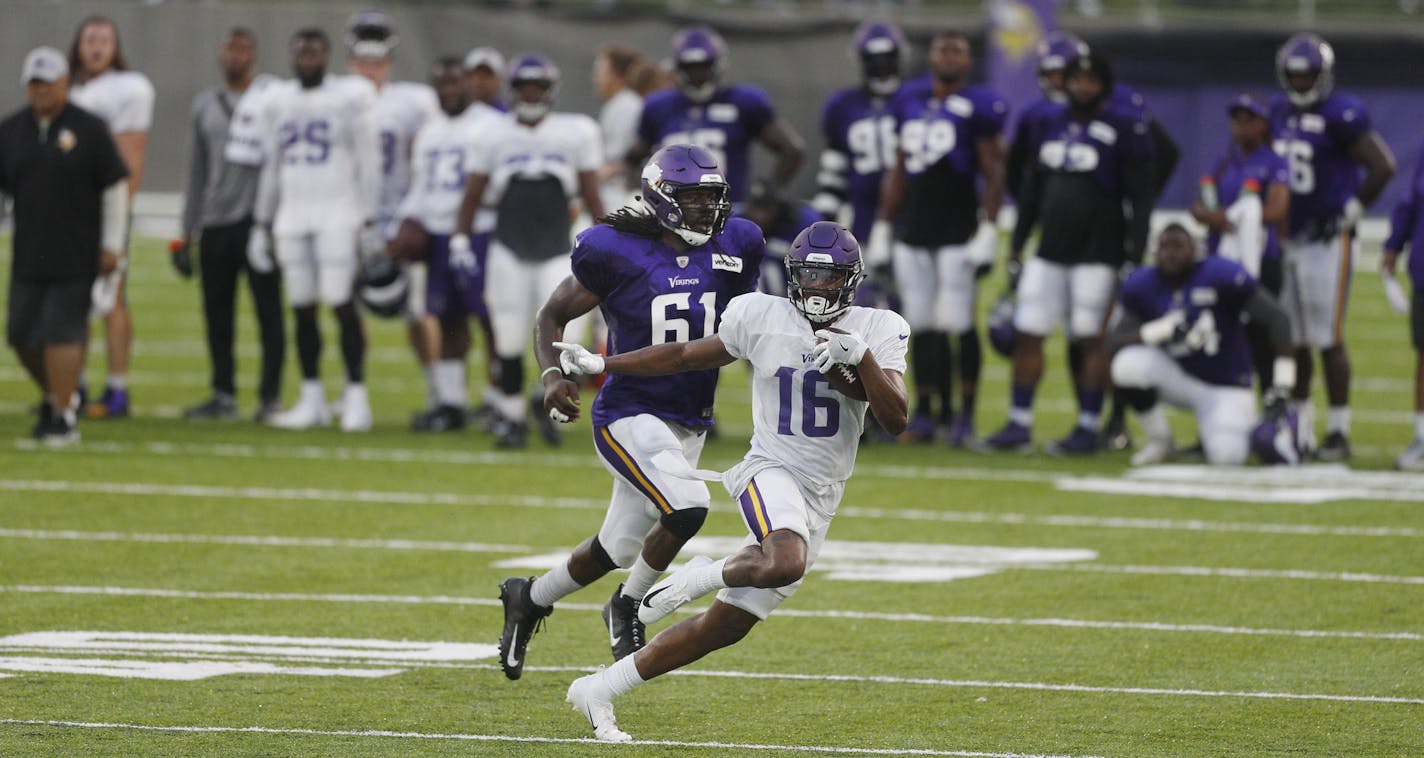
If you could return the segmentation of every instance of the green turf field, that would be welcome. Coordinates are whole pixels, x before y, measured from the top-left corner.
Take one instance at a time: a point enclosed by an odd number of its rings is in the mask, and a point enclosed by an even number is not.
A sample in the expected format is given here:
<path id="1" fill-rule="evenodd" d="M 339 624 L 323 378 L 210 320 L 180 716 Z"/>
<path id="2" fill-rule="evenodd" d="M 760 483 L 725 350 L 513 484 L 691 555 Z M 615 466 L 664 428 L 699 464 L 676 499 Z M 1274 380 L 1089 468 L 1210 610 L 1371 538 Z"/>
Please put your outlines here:
<path id="1" fill-rule="evenodd" d="M 498 453 L 482 432 L 420 437 L 404 427 L 424 393 L 398 324 L 371 321 L 370 383 L 378 427 L 370 434 L 286 433 L 245 423 L 189 424 L 174 416 L 207 393 L 197 286 L 174 278 L 155 240 L 138 249 L 131 291 L 138 341 L 132 380 L 136 419 L 82 424 L 83 445 L 67 451 L 38 450 L 27 438 L 35 393 L 8 350 L 0 367 L 0 755 L 745 755 L 782 752 L 822 754 L 1157 756 L 1412 756 L 1424 751 L 1424 477 L 1387 471 L 1410 436 L 1412 371 L 1405 321 L 1388 314 L 1373 274 L 1357 276 L 1349 330 L 1355 368 L 1354 466 L 1209 471 L 1184 464 L 1129 472 L 1124 453 L 1084 461 L 984 456 L 932 446 L 865 446 L 824 554 L 799 594 L 744 642 L 618 700 L 619 725 L 640 742 L 616 747 L 591 742 L 587 723 L 563 701 L 569 681 L 610 659 L 599 610 L 618 582 L 613 576 L 567 599 L 531 643 L 524 679 L 506 682 L 495 660 L 501 578 L 539 573 L 599 527 L 610 486 L 582 421 L 556 451 L 535 439 L 524 453 Z M 721 439 L 709 443 L 703 465 L 722 468 L 742 456 L 751 424 L 745 374 L 736 366 L 724 372 Z M 693 549 L 717 558 L 745 533 L 725 493 L 714 491 L 714 511 Z M 1072 407 L 1059 360 L 1040 394 L 1040 438 L 1067 431 Z M 984 433 L 1003 421 L 1007 363 L 991 355 L 977 422 Z M 244 413 L 252 410 L 256 347 L 251 318 L 242 318 L 239 369 Z M 329 320 L 325 375 L 332 395 L 340 390 L 333 325 Z M 295 398 L 295 359 L 288 359 L 288 400 Z"/>

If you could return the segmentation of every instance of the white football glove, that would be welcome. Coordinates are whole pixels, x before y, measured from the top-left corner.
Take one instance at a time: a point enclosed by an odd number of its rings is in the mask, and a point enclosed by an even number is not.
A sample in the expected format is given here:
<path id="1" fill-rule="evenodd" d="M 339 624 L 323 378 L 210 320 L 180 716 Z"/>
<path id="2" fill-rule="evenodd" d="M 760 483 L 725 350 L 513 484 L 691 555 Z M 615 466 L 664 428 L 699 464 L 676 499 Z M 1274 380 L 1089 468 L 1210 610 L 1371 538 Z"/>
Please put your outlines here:
<path id="1" fill-rule="evenodd" d="M 1364 207 L 1360 200 L 1353 195 L 1346 203 L 1342 210 L 1341 214 L 1337 220 L 1337 228 L 1341 231 L 1354 228 L 1362 218 L 1364 214 Z"/>
<path id="2" fill-rule="evenodd" d="M 560 356 L 560 364 L 562 371 L 566 374 L 575 374 L 596 375 L 604 372 L 605 362 L 603 357 L 589 351 L 578 343 L 552 342 L 553 346 L 561 351 Z"/>
<path id="3" fill-rule="evenodd" d="M 472 274 L 477 273 L 479 268 L 478 262 L 473 253 L 469 237 L 463 234 L 454 234 L 449 241 L 449 261 L 452 269 Z"/>
<path id="4" fill-rule="evenodd" d="M 874 222 L 871 228 L 867 242 L 864 248 L 866 266 L 873 268 L 878 268 L 889 265 L 892 259 L 893 227 L 890 221 L 882 219 Z"/>
<path id="5" fill-rule="evenodd" d="M 815 331 L 815 337 L 825 341 L 817 343 L 813 349 L 814 361 L 818 371 L 825 373 L 835 364 L 858 365 L 863 358 L 868 346 L 860 335 L 850 332 L 834 332 L 827 329 Z"/>
<path id="6" fill-rule="evenodd" d="M 91 301 L 90 318 L 97 318 L 104 317 L 112 312 L 117 303 L 119 287 L 127 262 L 126 256 L 121 256 L 118 268 L 108 273 L 97 276 L 91 287 Z"/>
<path id="7" fill-rule="evenodd" d="M 1143 343 L 1150 346 L 1158 346 L 1173 339 L 1178 329 L 1185 322 L 1185 312 L 1181 310 L 1171 310 L 1161 317 L 1145 323 L 1139 328 L 1139 335 Z"/>
<path id="8" fill-rule="evenodd" d="M 265 274 L 272 272 L 276 266 L 272 253 L 273 245 L 270 230 L 260 225 L 253 225 L 250 232 L 246 253 L 249 267 L 256 273 Z"/>
<path id="9" fill-rule="evenodd" d="M 975 235 L 966 246 L 966 255 L 969 262 L 974 269 L 976 278 L 981 278 L 991 271 L 996 255 L 998 244 L 998 231 L 996 225 L 988 219 L 981 219 Z"/>

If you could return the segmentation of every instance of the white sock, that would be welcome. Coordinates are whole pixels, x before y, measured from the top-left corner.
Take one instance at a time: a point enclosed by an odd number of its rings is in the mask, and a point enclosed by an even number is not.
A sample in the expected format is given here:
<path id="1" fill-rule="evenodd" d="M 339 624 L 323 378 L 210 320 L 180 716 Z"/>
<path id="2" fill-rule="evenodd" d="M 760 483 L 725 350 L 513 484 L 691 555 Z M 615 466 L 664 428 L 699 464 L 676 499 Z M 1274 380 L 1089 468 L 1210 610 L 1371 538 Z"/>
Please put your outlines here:
<path id="1" fill-rule="evenodd" d="M 428 363 L 423 365 L 423 371 L 427 392 L 427 408 L 434 408 L 440 404 L 440 391 L 436 367 L 437 364 L 432 363 Z"/>
<path id="2" fill-rule="evenodd" d="M 551 607 L 560 599 L 582 588 L 571 576 L 567 560 L 543 575 L 535 579 L 530 588 L 531 601 L 542 607 Z"/>
<path id="3" fill-rule="evenodd" d="M 438 404 L 463 408 L 467 405 L 467 398 L 465 364 L 462 360 L 454 359 L 443 359 L 434 364 L 435 397 Z"/>
<path id="4" fill-rule="evenodd" d="M 623 586 L 621 594 L 636 601 L 641 599 L 651 587 L 661 577 L 663 570 L 655 569 L 648 564 L 640 554 L 631 568 L 629 575 Z"/>
<path id="5" fill-rule="evenodd" d="M 484 390 L 481 397 L 481 403 L 497 409 L 499 401 L 504 395 L 502 391 L 497 387 L 493 385 L 487 385 Z"/>
<path id="6" fill-rule="evenodd" d="M 708 565 L 692 570 L 688 576 L 688 586 L 692 597 L 699 597 L 713 591 L 729 587 L 722 575 L 726 557 Z"/>
<path id="7" fill-rule="evenodd" d="M 1328 409 L 1327 428 L 1327 432 L 1339 432 L 1345 435 L 1349 435 L 1350 425 L 1350 408 L 1347 406 L 1332 406 Z"/>
<path id="8" fill-rule="evenodd" d="M 1024 427 L 1031 428 L 1033 421 L 1033 412 L 1032 408 L 1026 409 L 1011 407 L 1008 414 L 1009 421 Z"/>
<path id="9" fill-rule="evenodd" d="M 601 671 L 597 676 L 599 681 L 609 690 L 610 700 L 625 694 L 645 682 L 636 667 L 635 662 L 636 655 L 628 655 L 616 662 L 611 666 Z"/>
<path id="10" fill-rule="evenodd" d="M 1424 412 L 1415 413 L 1415 437 L 1420 440 L 1424 440 Z"/>
<path id="11" fill-rule="evenodd" d="M 110 373 L 107 378 L 106 387 L 118 390 L 126 390 L 128 387 L 127 374 Z"/>
<path id="12" fill-rule="evenodd" d="M 489 401 L 503 419 L 512 422 L 521 423 L 525 421 L 527 411 L 524 398 L 517 394 L 512 395 L 501 393 L 487 395 Z"/>
<path id="13" fill-rule="evenodd" d="M 1147 437 L 1152 440 L 1165 440 L 1170 441 L 1172 437 L 1171 429 L 1164 410 L 1159 403 L 1146 411 L 1138 413 L 1138 419 Z"/>
<path id="14" fill-rule="evenodd" d="M 1096 431 L 1098 429 L 1100 421 L 1100 413 L 1089 412 L 1085 411 L 1080 411 L 1078 418 L 1077 425 L 1083 428 Z"/>

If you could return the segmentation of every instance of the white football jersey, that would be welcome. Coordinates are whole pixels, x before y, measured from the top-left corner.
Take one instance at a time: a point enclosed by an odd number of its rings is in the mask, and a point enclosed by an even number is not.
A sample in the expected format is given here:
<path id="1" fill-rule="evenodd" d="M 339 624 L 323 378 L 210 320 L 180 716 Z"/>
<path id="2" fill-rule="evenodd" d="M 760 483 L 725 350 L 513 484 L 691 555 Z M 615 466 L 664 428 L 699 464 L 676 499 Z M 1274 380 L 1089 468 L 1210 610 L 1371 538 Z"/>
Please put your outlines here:
<path id="1" fill-rule="evenodd" d="M 375 88 L 365 77 L 327 76 L 319 86 L 305 90 L 294 80 L 275 85 L 266 100 L 263 121 L 269 125 L 264 139 L 264 162 L 255 217 L 261 221 L 270 221 L 276 234 L 300 234 L 323 225 L 328 214 L 345 214 L 355 223 L 374 218 L 380 176 L 379 153 L 374 120 Z"/>
<path id="2" fill-rule="evenodd" d="M 830 387 L 825 376 L 815 369 L 812 354 L 815 328 L 788 298 L 750 292 L 732 299 L 728 305 L 717 333 L 731 355 L 750 361 L 752 369 L 753 434 L 748 458 L 773 460 L 812 485 L 826 485 L 847 480 L 851 474 L 869 403 L 847 397 Z M 904 373 L 910 330 L 904 319 L 893 311 L 852 306 L 833 326 L 862 336 L 881 369 Z"/>
<path id="3" fill-rule="evenodd" d="M 267 115 L 266 104 L 275 90 L 273 86 L 281 82 L 277 77 L 267 74 L 258 74 L 237 103 L 229 127 L 228 141 L 224 150 L 224 156 L 229 162 L 247 166 L 261 166 L 264 160 L 263 152 L 265 137 L 270 126 L 265 120 Z"/>
<path id="4" fill-rule="evenodd" d="M 450 117 L 442 113 L 426 123 L 415 138 L 412 150 L 410 187 L 397 213 L 398 218 L 414 218 L 431 234 L 452 234 L 455 228 L 456 219 L 464 194 L 468 170 L 478 139 L 479 127 L 476 121 L 459 116 Z"/>
<path id="5" fill-rule="evenodd" d="M 587 115 L 564 112 L 550 112 L 537 124 L 532 127 L 520 123 L 511 115 L 494 123 L 498 125 L 481 134 L 470 173 L 488 175 L 492 191 L 486 198 L 500 198 L 511 179 L 517 176 L 533 178 L 551 175 L 561 182 L 567 196 L 572 197 L 578 192 L 578 173 L 586 171 L 596 171 L 602 163 L 601 137 L 597 123 Z"/>
<path id="6" fill-rule="evenodd" d="M 488 130 L 504 129 L 503 121 L 513 119 L 511 115 L 481 101 L 477 101 L 470 104 L 458 118 L 471 124 L 478 134 L 482 134 Z M 480 205 L 476 211 L 472 230 L 474 234 L 490 233 L 496 225 L 497 215 L 494 206 L 498 199 L 491 184 L 487 186 Z M 473 173 L 472 162 L 466 162 L 466 174 Z"/>
<path id="7" fill-rule="evenodd" d="M 441 115 L 437 96 L 431 86 L 410 82 L 391 82 L 380 88 L 373 115 L 377 132 L 380 152 L 381 183 L 376 218 L 392 234 L 397 209 L 410 186 L 411 174 L 412 146 L 416 135 L 427 121 Z"/>
<path id="8" fill-rule="evenodd" d="M 69 90 L 69 98 L 74 104 L 99 116 L 108 124 L 111 133 L 118 134 L 129 132 L 147 132 L 152 126 L 155 97 L 154 87 L 146 76 L 136 71 L 120 71 L 110 70 L 82 84 L 74 83 Z"/>

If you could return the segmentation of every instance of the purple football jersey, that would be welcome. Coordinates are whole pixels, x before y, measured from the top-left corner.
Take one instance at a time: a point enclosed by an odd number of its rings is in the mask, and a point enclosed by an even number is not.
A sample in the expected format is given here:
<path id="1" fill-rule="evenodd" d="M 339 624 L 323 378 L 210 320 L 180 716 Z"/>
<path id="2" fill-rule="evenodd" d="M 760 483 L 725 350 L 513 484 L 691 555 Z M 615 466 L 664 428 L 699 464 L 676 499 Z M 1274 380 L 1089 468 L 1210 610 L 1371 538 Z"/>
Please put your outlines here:
<path id="1" fill-rule="evenodd" d="M 1275 95 L 1270 106 L 1275 150 L 1287 160 L 1292 195 L 1288 231 L 1291 236 L 1330 226 L 1357 190 L 1362 179 L 1360 167 L 1350 155 L 1350 148 L 1373 128 L 1369 112 L 1358 99 L 1344 93 L 1334 93 L 1319 103 L 1303 109 L 1293 106 L 1284 94 Z"/>
<path id="2" fill-rule="evenodd" d="M 1409 250 L 1408 267 L 1411 280 L 1416 289 L 1424 287 L 1424 152 L 1422 150 L 1414 171 L 1407 198 L 1398 203 L 1392 211 L 1390 233 L 1384 245 L 1385 249 L 1397 251 Z"/>
<path id="3" fill-rule="evenodd" d="M 1285 158 L 1276 153 L 1270 145 L 1262 145 L 1250 154 L 1244 154 L 1233 144 L 1216 164 L 1212 175 L 1215 179 L 1220 207 L 1228 208 L 1239 198 L 1246 179 L 1253 179 L 1257 181 L 1263 202 L 1270 186 L 1276 184 L 1289 185 L 1289 168 Z M 1267 259 L 1280 257 L 1280 249 L 1276 224 L 1266 224 L 1266 244 L 1262 255 Z M 1213 233 L 1208 236 L 1207 248 L 1212 255 L 1217 254 L 1221 234 Z"/>
<path id="4" fill-rule="evenodd" d="M 1174 285 L 1160 276 L 1155 265 L 1138 269 L 1122 284 L 1121 303 L 1125 311 L 1145 323 L 1175 310 L 1184 311 L 1187 323 L 1194 323 L 1203 311 L 1211 310 L 1219 337 L 1216 355 L 1196 352 L 1175 359 L 1185 372 L 1209 384 L 1230 386 L 1251 387 L 1254 373 L 1250 347 L 1242 320 L 1245 305 L 1257 289 L 1257 283 L 1239 263 L 1220 257 L 1208 257 L 1197 263 L 1184 282 Z"/>
<path id="5" fill-rule="evenodd" d="M 715 333 L 726 305 L 736 296 L 755 290 L 764 251 L 761 229 L 745 219 L 732 218 L 722 232 L 703 245 L 682 254 L 658 239 L 622 232 L 600 223 L 581 233 L 572 254 L 572 273 L 581 285 L 600 298 L 600 307 L 608 327 L 608 354 L 620 354 L 652 345 L 695 340 Z M 689 426 L 711 426 L 717 369 L 654 377 L 611 374 L 592 405 L 592 422 L 602 427 L 617 419 L 645 413 Z"/>
<path id="6" fill-rule="evenodd" d="M 650 95 L 644 103 L 638 129 L 638 136 L 655 150 L 670 144 L 689 143 L 705 148 L 716 157 L 730 185 L 730 200 L 737 201 L 744 199 L 751 181 L 750 164 L 751 146 L 766 126 L 775 119 L 775 111 L 766 93 L 757 87 L 738 84 L 719 89 L 707 103 L 692 102 L 680 90 L 670 89 Z"/>
<path id="7" fill-rule="evenodd" d="M 872 95 L 862 87 L 842 89 L 832 94 L 823 106 L 821 117 L 821 129 L 827 148 L 844 154 L 847 162 L 846 181 L 846 197 L 852 208 L 851 232 L 860 240 L 866 240 L 879 207 L 881 182 L 885 169 L 894 164 L 896 147 L 896 122 L 889 109 L 891 98 Z"/>
<path id="8" fill-rule="evenodd" d="M 917 80 L 906 85 L 892 102 L 891 109 L 897 121 L 899 150 L 903 159 L 906 181 L 903 203 L 897 226 L 899 238 L 912 245 L 931 246 L 966 243 L 977 229 L 979 204 L 977 184 L 979 170 L 976 147 L 979 140 L 998 136 L 1002 131 L 1009 112 L 1008 103 L 994 90 L 978 85 L 969 85 L 943 99 L 934 99 L 932 91 Z"/>

